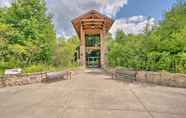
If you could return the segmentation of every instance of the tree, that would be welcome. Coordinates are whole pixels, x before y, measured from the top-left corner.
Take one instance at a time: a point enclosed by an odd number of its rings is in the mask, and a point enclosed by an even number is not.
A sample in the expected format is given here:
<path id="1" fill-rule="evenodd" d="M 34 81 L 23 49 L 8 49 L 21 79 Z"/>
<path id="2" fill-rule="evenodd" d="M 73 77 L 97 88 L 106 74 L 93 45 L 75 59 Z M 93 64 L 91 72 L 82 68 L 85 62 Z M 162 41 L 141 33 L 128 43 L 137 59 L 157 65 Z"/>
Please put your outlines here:
<path id="1" fill-rule="evenodd" d="M 116 34 L 115 40 L 111 41 L 109 45 L 109 52 L 108 56 L 109 62 L 111 66 L 121 66 L 138 70 L 160 71 L 164 70 L 172 72 L 177 72 L 186 73 L 186 18 L 186 3 L 182 2 L 181 3 L 177 3 L 170 11 L 165 14 L 165 20 L 161 22 L 159 27 L 153 28 L 153 30 L 149 32 L 149 31 L 144 32 L 144 34 L 140 35 L 125 35 L 123 31 L 118 31 Z"/>
<path id="2" fill-rule="evenodd" d="M 9 62 L 12 60 L 18 60 L 22 63 L 18 66 L 27 66 L 33 64 L 39 63 L 44 64 L 52 64 L 53 59 L 54 49 L 56 45 L 56 36 L 53 25 L 51 19 L 51 17 L 46 15 L 46 11 L 45 2 L 44 0 L 17 0 L 17 2 L 12 4 L 12 6 L 8 8 L 3 8 L 4 11 L 0 10 L 0 21 L 2 22 L 0 25 L 0 30 L 2 30 L 1 34 L 0 35 L 1 41 L 3 37 L 3 40 L 7 42 L 6 43 L 7 54 L 1 57 L 1 60 L 7 61 L 5 62 Z M 1 47 L 6 45 L 5 44 L 1 44 Z M 0 52 L 4 51 L 1 48 Z M 11 55 L 12 56 L 7 56 L 7 55 Z"/>
<path id="3" fill-rule="evenodd" d="M 72 37 L 68 39 L 62 38 L 58 39 L 58 46 L 56 48 L 54 60 L 56 66 L 60 66 L 67 67 L 71 66 L 76 65 L 75 56 L 75 52 L 77 51 L 77 47 L 78 47 L 80 42 L 79 41 L 78 37 L 76 36 L 72 36 Z"/>

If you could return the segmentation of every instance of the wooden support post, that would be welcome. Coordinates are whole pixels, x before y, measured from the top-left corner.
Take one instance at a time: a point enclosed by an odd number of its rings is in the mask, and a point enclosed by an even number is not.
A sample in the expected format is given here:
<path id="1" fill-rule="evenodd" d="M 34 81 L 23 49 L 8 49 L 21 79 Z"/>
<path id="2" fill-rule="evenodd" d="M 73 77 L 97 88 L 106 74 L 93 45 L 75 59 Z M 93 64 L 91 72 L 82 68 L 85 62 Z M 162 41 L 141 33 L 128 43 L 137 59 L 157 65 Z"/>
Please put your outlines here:
<path id="1" fill-rule="evenodd" d="M 71 81 L 72 78 L 72 71 L 69 71 L 69 77 Z"/>
<path id="2" fill-rule="evenodd" d="M 81 39 L 80 48 L 80 63 L 83 68 L 87 67 L 86 66 L 86 56 L 85 49 L 86 51 L 85 46 L 85 30 L 84 32 L 82 25 L 81 27 L 81 35 L 80 33 L 81 38 L 80 41 Z"/>

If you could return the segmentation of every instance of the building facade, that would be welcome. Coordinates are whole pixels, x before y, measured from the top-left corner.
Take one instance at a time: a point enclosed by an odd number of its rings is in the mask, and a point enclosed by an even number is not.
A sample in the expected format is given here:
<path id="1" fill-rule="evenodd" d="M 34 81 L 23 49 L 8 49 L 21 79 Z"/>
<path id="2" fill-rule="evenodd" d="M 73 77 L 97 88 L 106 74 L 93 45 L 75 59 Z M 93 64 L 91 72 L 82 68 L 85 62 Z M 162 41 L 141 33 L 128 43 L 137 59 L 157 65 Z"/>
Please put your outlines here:
<path id="1" fill-rule="evenodd" d="M 107 64 L 107 34 L 111 27 L 114 21 L 110 18 L 104 15 L 103 15 L 95 10 L 92 10 L 72 20 L 72 23 L 80 39 L 80 55 L 79 53 L 80 61 L 80 65 L 84 67 L 92 68 L 96 67 L 97 68 L 104 68 Z"/>

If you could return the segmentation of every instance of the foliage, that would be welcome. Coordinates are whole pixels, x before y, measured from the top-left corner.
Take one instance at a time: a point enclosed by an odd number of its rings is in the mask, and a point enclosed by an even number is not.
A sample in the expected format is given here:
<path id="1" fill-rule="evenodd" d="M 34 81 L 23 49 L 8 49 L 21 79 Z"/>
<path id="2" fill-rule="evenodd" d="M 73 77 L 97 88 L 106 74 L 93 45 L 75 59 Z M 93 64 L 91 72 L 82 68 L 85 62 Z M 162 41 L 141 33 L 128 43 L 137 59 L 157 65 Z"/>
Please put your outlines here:
<path id="1" fill-rule="evenodd" d="M 172 72 L 175 72 L 186 73 L 186 13 L 186 4 L 184 3 L 177 3 L 170 11 L 165 14 L 165 21 L 161 22 L 159 27 L 150 32 L 145 32 L 144 34 L 140 35 L 126 35 L 121 31 L 116 32 L 116 36 L 115 40 L 111 41 L 109 45 L 109 50 L 108 59 L 111 66 L 121 66 L 138 70 L 144 70 L 159 71 L 164 70 Z"/>
<path id="2" fill-rule="evenodd" d="M 78 47 L 80 42 L 79 41 L 78 37 L 74 36 L 68 39 L 63 39 L 65 38 L 57 39 L 59 40 L 58 42 L 58 46 L 56 48 L 54 59 L 55 64 L 56 66 L 60 65 L 61 66 L 65 66 L 69 67 L 70 66 L 77 65 L 77 62 L 76 62 L 74 57 L 76 56 L 74 55 L 77 50 L 77 46 Z"/>
<path id="3" fill-rule="evenodd" d="M 56 69 L 52 66 L 47 65 L 43 65 L 39 64 L 40 65 L 32 65 L 28 67 L 26 67 L 24 68 L 24 72 L 27 73 L 40 72 L 53 71 Z"/>
<path id="4" fill-rule="evenodd" d="M 64 41 L 65 39 L 61 40 L 57 47 L 57 41 L 56 36 L 50 15 L 48 15 L 45 3 L 45 0 L 17 0 L 17 2 L 12 4 L 9 8 L 0 8 L 0 70 L 2 73 L 5 69 L 14 68 L 24 68 L 26 72 L 34 72 L 41 71 L 50 70 L 54 68 L 64 68 L 64 66 L 69 66 L 74 64 L 73 60 L 75 52 L 77 37 L 75 41 L 73 36 L 69 41 Z"/>
<path id="5" fill-rule="evenodd" d="M 17 2 L 13 4 L 3 12 L 1 11 L 0 20 L 1 18 L 2 23 L 0 23 L 0 31 L 1 31 L 0 35 L 1 47 L 0 45 L 1 59 L 3 61 L 9 62 L 14 59 L 19 60 L 22 64 L 22 66 L 26 65 L 30 65 L 36 63 L 46 63 L 48 64 L 52 62 L 52 57 L 54 49 L 55 43 L 56 43 L 55 32 L 54 32 L 50 17 L 45 15 L 46 13 L 45 2 L 42 0 L 28 0 L 30 1 L 17 0 Z"/>

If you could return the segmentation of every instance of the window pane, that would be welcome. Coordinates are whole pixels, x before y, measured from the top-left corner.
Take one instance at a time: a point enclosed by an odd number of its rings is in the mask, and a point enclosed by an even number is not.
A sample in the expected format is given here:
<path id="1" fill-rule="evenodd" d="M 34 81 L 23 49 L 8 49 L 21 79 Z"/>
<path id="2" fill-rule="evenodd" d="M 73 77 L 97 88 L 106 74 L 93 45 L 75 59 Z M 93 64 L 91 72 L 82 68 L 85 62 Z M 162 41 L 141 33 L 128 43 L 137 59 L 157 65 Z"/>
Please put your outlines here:
<path id="1" fill-rule="evenodd" d="M 85 36 L 86 40 L 86 46 L 89 47 L 95 47 L 100 46 L 100 36 L 98 35 L 87 35 Z"/>

